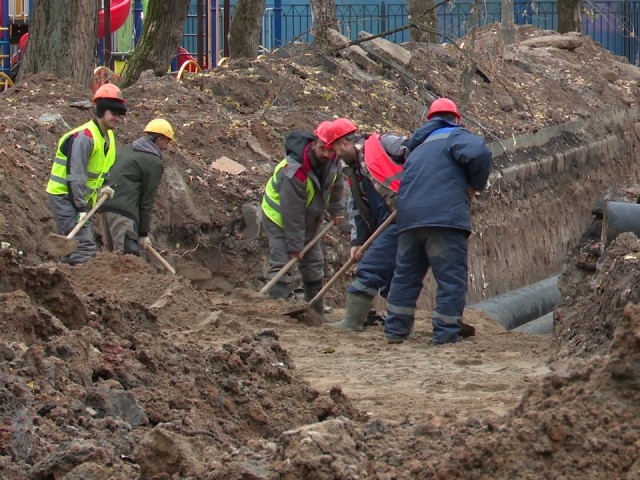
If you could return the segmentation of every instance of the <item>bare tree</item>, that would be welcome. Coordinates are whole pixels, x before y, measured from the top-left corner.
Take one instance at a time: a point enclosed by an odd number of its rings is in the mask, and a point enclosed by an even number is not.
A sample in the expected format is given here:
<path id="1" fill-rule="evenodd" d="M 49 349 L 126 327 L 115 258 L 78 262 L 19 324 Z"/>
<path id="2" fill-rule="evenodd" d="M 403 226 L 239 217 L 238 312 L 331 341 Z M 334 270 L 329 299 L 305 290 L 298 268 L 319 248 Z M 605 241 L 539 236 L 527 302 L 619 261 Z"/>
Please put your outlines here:
<path id="1" fill-rule="evenodd" d="M 337 18 L 337 12 L 336 5 L 334 0 L 311 0 L 310 4 L 311 8 L 313 24 L 313 32 L 315 43 L 320 49 L 325 50 L 331 46 L 327 36 L 328 29 L 333 29 L 339 31 L 339 26 Z"/>
<path id="2" fill-rule="evenodd" d="M 145 14 L 143 31 L 139 42 L 132 55 L 128 60 L 123 75 L 122 86 L 126 87 L 132 85 L 139 77 L 142 72 L 150 69 L 154 71 L 156 75 L 161 76 L 167 72 L 173 57 L 177 52 L 182 40 L 183 30 L 188 11 L 190 0 L 149 0 L 147 10 Z"/>
<path id="3" fill-rule="evenodd" d="M 577 32 L 582 32 L 581 6 L 582 2 L 581 0 L 557 0 L 558 20 L 558 33 Z"/>
<path id="4" fill-rule="evenodd" d="M 408 0 L 409 23 L 416 23 L 419 27 L 423 25 L 428 28 L 424 29 L 416 28 L 410 28 L 410 37 L 413 42 L 426 42 L 437 43 L 439 39 L 437 33 L 438 29 L 437 18 L 434 0 Z"/>
<path id="5" fill-rule="evenodd" d="M 513 0 L 501 0 L 501 34 L 503 41 L 505 45 L 512 45 L 515 41 L 514 9 L 514 4 Z"/>
<path id="6" fill-rule="evenodd" d="M 95 62 L 97 39 L 98 2 L 94 0 L 58 0 L 54 2 L 47 0 L 35 0 L 30 27 L 29 39 L 23 59 L 18 78 L 19 80 L 26 75 L 42 72 L 48 72 L 60 78 L 71 79 L 80 84 L 88 86 L 92 83 Z"/>
<path id="7" fill-rule="evenodd" d="M 229 45 L 231 57 L 238 58 L 250 58 L 255 57 L 259 54 L 259 50 L 261 33 L 261 26 L 265 5 L 265 0 L 238 0 L 236 5 L 231 23 L 229 35 Z"/>

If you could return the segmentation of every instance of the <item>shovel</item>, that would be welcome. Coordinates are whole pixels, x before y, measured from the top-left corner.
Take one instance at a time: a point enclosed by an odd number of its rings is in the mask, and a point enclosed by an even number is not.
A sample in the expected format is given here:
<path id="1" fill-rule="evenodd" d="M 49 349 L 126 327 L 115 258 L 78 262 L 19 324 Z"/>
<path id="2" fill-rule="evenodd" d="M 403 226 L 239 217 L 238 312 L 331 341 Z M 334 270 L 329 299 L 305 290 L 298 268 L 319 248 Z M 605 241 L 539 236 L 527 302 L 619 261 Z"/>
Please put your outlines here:
<path id="1" fill-rule="evenodd" d="M 103 194 L 98 200 L 95 205 L 82 220 L 80 220 L 70 233 L 66 236 L 50 233 L 46 239 L 45 243 L 48 251 L 52 256 L 66 256 L 71 254 L 77 249 L 78 241 L 74 238 L 82 228 L 109 197 L 108 194 Z"/>
<path id="2" fill-rule="evenodd" d="M 277 283 L 279 279 L 283 277 L 299 260 L 298 258 L 294 257 L 287 262 L 276 274 L 259 292 L 259 294 L 265 294 Z M 307 245 L 305 245 L 301 253 L 304 254 L 309 251 L 334 224 L 333 219 L 327 223 L 317 235 L 311 239 Z"/>
<path id="3" fill-rule="evenodd" d="M 147 253 L 148 252 L 160 262 L 172 275 L 176 274 L 175 270 L 157 251 L 150 245 L 149 244 L 146 248 Z"/>
<path id="4" fill-rule="evenodd" d="M 396 220 L 396 211 L 393 211 L 389 216 L 374 232 L 358 250 L 355 255 L 348 260 L 338 272 L 333 275 L 333 276 L 314 298 L 306 304 L 286 312 L 283 314 L 291 317 L 298 317 L 307 313 L 327 292 L 337 281 L 353 264 L 357 262 L 356 258 L 365 252 L 375 239 L 379 237 L 386 228 Z"/>

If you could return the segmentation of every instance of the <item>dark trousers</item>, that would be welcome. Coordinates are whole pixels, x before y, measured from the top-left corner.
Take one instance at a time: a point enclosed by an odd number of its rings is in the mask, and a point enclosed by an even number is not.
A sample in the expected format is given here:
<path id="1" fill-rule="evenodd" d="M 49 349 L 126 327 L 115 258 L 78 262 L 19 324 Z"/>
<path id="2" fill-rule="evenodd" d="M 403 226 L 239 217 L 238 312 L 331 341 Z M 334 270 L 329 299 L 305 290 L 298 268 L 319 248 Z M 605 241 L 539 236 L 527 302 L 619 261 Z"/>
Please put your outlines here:
<path id="1" fill-rule="evenodd" d="M 437 284 L 436 305 L 432 318 L 434 331 L 433 340 L 435 344 L 455 343 L 459 337 L 468 286 L 468 251 L 467 242 L 468 234 L 465 230 L 439 227 L 420 227 L 402 232 L 399 237 L 395 271 L 387 301 L 388 316 L 385 320 L 385 335 L 390 339 L 399 339 L 408 337 L 413 327 L 416 306 L 427 272 L 431 268 Z"/>

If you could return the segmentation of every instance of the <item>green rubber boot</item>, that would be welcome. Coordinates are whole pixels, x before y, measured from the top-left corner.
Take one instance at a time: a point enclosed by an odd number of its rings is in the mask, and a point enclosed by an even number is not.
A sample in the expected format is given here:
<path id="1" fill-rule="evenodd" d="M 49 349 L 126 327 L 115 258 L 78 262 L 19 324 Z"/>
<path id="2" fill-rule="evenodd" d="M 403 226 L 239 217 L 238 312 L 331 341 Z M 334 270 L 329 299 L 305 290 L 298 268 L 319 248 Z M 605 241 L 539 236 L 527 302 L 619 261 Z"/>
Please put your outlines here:
<path id="1" fill-rule="evenodd" d="M 345 330 L 360 332 L 364 330 L 364 324 L 366 321 L 373 302 L 373 297 L 348 293 L 345 311 L 345 315 L 343 320 L 339 322 L 329 324 L 330 327 L 339 328 Z"/>

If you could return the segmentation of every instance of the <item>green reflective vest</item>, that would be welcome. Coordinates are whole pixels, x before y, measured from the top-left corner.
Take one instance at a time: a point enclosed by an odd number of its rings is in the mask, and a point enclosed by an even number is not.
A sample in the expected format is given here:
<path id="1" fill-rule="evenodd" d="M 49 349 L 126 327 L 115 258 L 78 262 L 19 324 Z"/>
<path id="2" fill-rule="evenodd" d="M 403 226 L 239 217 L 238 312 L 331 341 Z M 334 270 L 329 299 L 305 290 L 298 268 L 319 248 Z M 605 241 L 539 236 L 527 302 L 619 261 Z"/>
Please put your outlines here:
<path id="1" fill-rule="evenodd" d="M 68 158 L 62 151 L 64 144 L 71 135 L 87 129 L 91 132 L 93 140 L 93 150 L 87 164 L 88 175 L 86 184 L 87 188 L 86 196 L 87 204 L 91 205 L 96 204 L 98 193 L 104 182 L 104 177 L 115 162 L 116 149 L 114 136 L 112 130 L 108 130 L 109 146 L 108 152 L 104 153 L 105 141 L 98 125 L 93 121 L 89 121 L 64 135 L 59 139 L 58 148 L 53 163 L 49 180 L 45 192 L 56 195 L 65 195 L 70 193 L 67 180 L 68 168 Z"/>
<path id="2" fill-rule="evenodd" d="M 268 218 L 281 228 L 285 228 L 284 227 L 280 202 L 279 187 L 278 180 L 280 176 L 279 173 L 288 163 L 288 159 L 284 158 L 276 167 L 273 175 L 266 185 L 265 194 L 263 197 L 262 208 Z M 306 189 L 307 197 L 306 206 L 308 207 L 314 198 L 315 190 L 312 179 L 307 175 L 306 184 Z"/>

